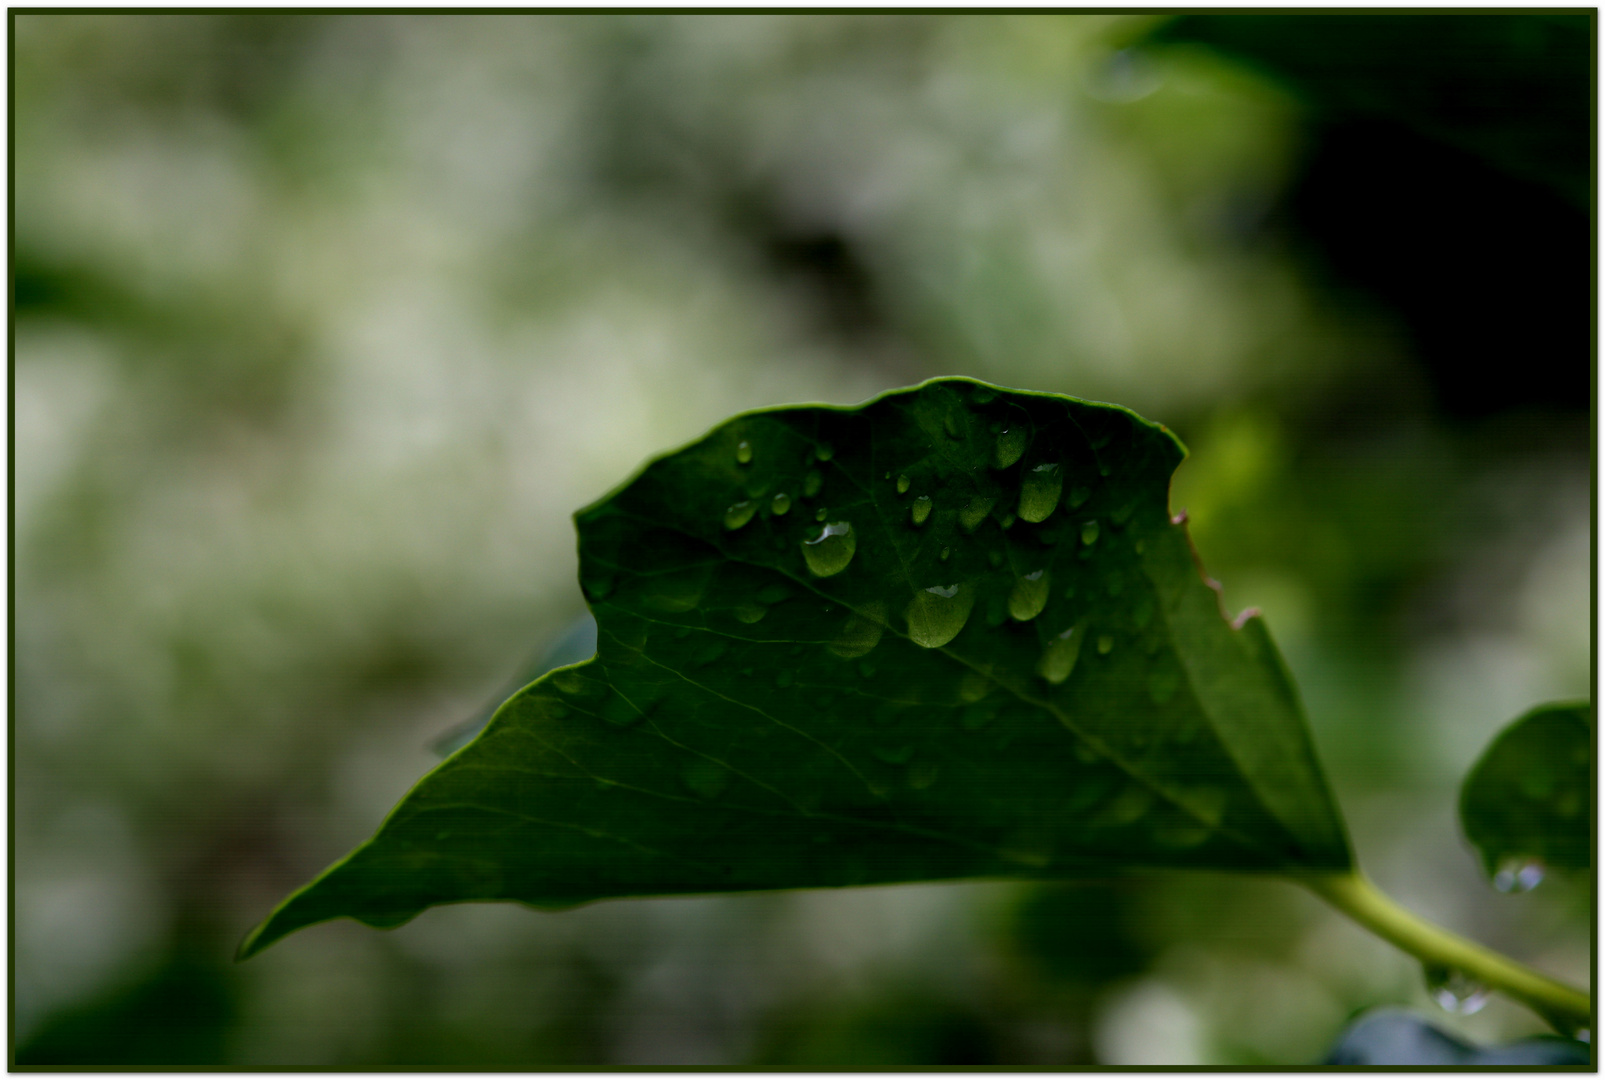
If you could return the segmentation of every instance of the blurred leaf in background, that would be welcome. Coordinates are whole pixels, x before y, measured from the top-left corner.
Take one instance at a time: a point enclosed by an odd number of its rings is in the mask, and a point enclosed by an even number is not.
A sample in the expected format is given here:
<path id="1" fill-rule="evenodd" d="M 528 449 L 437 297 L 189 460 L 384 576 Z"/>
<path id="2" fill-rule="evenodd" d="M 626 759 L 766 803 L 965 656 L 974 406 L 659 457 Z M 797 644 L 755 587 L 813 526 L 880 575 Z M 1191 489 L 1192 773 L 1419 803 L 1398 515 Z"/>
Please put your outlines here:
<path id="1" fill-rule="evenodd" d="M 548 1068 L 651 1065 L 1203 1062 L 1245 1066 L 1320 1061 L 1356 1009 L 1428 1001 L 1410 964 L 1285 888 L 1197 875 L 1097 885 L 1120 903 L 1126 960 L 1067 963 L 1028 914 L 1078 887 L 936 886 L 603 904 L 556 915 L 485 906 L 437 909 L 391 935 L 329 924 L 234 969 L 232 943 L 285 893 L 362 839 L 434 760 L 429 742 L 481 706 L 581 611 L 569 516 L 646 458 L 745 408 L 809 399 L 847 403 L 942 373 L 1122 403 L 1173 428 L 1193 450 L 1171 493 L 1233 609 L 1260 605 L 1300 685 L 1362 862 L 1387 890 L 1426 915 L 1579 983 L 1589 976 L 1587 886 L 1558 880 L 1516 897 L 1489 890 L 1454 827 L 1455 785 L 1509 715 L 1590 692 L 1589 224 L 1592 12 L 1359 12 L 1154 15 L 39 13 L 13 14 L 14 1061 L 82 1068 Z M 1534 1033 L 1524 1013 L 1500 1005 L 1443 1023 L 1485 1046 Z M 175 1016 L 171 1039 L 128 1036 Z"/>

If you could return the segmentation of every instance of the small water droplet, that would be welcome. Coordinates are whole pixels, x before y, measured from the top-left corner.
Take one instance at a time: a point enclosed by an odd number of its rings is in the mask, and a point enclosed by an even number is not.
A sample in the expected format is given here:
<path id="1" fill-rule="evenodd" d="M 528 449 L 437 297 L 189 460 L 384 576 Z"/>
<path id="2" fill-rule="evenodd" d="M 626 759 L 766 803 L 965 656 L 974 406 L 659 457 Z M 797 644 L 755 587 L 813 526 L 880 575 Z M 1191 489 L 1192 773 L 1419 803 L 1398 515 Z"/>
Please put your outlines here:
<path id="1" fill-rule="evenodd" d="M 753 459 L 753 452 L 750 443 L 744 439 L 738 442 L 736 450 L 736 459 L 739 464 L 745 465 L 750 463 Z"/>
<path id="2" fill-rule="evenodd" d="M 1109 635 L 1101 635 L 1098 640 L 1097 645 L 1097 649 L 1100 655 L 1108 655 L 1112 650 L 1115 643 L 1113 637 Z"/>
<path id="3" fill-rule="evenodd" d="M 996 501 L 994 497 L 976 496 L 971 499 L 959 513 L 959 523 L 966 533 L 971 532 L 987 517 Z"/>
<path id="4" fill-rule="evenodd" d="M 803 487 L 803 496 L 811 498 L 817 495 L 823 485 L 823 476 L 816 470 L 809 470 L 804 478 Z"/>
<path id="5" fill-rule="evenodd" d="M 971 400 L 976 403 L 984 405 L 994 400 L 997 396 L 997 392 L 993 387 L 982 385 L 978 385 L 971 389 Z"/>
<path id="6" fill-rule="evenodd" d="M 965 584 L 930 587 L 915 594 L 905 611 L 910 637 L 916 644 L 928 649 L 938 648 L 953 640 L 963 628 L 973 608 L 975 593 L 973 585 Z"/>
<path id="7" fill-rule="evenodd" d="M 857 658 L 870 652 L 877 646 L 882 636 L 886 620 L 887 608 L 883 601 L 874 601 L 865 605 L 861 611 L 853 615 L 839 634 L 826 647 L 829 652 L 845 659 Z"/>
<path id="8" fill-rule="evenodd" d="M 1507 856 L 1501 860 L 1493 877 L 1493 886 L 1502 893 L 1522 893 L 1530 891 L 1544 881 L 1546 869 L 1543 861 L 1535 857 Z"/>
<path id="9" fill-rule="evenodd" d="M 820 507 L 815 514 L 815 518 L 816 522 L 823 522 L 828 515 L 828 510 L 824 507 Z"/>
<path id="10" fill-rule="evenodd" d="M 1086 502 L 1091 493 L 1090 489 L 1084 486 L 1078 486 L 1073 488 L 1070 494 L 1068 502 L 1070 507 L 1074 509 L 1078 508 Z"/>
<path id="11" fill-rule="evenodd" d="M 1422 971 L 1428 992 L 1435 1002 L 1447 1012 L 1465 1015 L 1470 1015 L 1480 1011 L 1489 999 L 1490 991 L 1486 986 L 1459 970 L 1439 965 L 1425 965 Z"/>
<path id="12" fill-rule="evenodd" d="M 752 519 L 757 509 L 757 504 L 750 500 L 743 500 L 728 507 L 723 516 L 723 523 L 726 530 L 734 531 L 743 527 Z"/>
<path id="13" fill-rule="evenodd" d="M 1038 673 L 1051 684 L 1058 685 L 1064 682 L 1072 672 L 1078 658 L 1081 641 L 1084 635 L 1078 626 L 1071 626 L 1051 640 L 1046 647 L 1037 666 Z"/>
<path id="14" fill-rule="evenodd" d="M 891 480 L 891 472 L 888 470 L 883 473 L 883 479 L 887 480 Z"/>
<path id="15" fill-rule="evenodd" d="M 949 437 L 956 440 L 960 440 L 964 438 L 963 423 L 958 412 L 949 412 L 944 419 L 944 427 Z"/>
<path id="16" fill-rule="evenodd" d="M 1055 510 L 1059 502 L 1063 482 L 1061 466 L 1055 463 L 1036 465 L 1023 477 L 1019 505 L 1019 517 L 1025 521 L 1036 523 L 1046 520 Z"/>
<path id="17" fill-rule="evenodd" d="M 771 504 L 771 510 L 774 515 L 779 516 L 783 516 L 789 511 L 791 504 L 791 497 L 787 494 L 782 492 L 776 494 L 773 498 Z"/>
<path id="18" fill-rule="evenodd" d="M 950 556 L 950 547 L 944 547 L 941 551 L 939 557 L 941 561 L 947 561 Z"/>
<path id="19" fill-rule="evenodd" d="M 875 756 L 887 764 L 896 765 L 906 764 L 914 755 L 916 749 L 912 744 L 893 747 L 875 747 L 872 751 Z"/>
<path id="20" fill-rule="evenodd" d="M 736 619 L 744 624 L 751 625 L 760 621 L 768 614 L 768 608 L 762 604 L 749 600 L 735 607 L 732 612 Z"/>
<path id="21" fill-rule="evenodd" d="M 1051 571 L 1040 569 L 1017 579 L 1008 598 L 1009 613 L 1015 620 L 1023 622 L 1035 618 L 1044 608 L 1049 598 L 1052 578 Z"/>
<path id="22" fill-rule="evenodd" d="M 910 511 L 912 524 L 917 527 L 921 525 L 929 518 L 933 505 L 932 499 L 925 494 L 914 498 Z"/>
<path id="23" fill-rule="evenodd" d="M 681 778 L 686 787 L 695 794 L 704 799 L 715 799 L 725 791 L 731 779 L 731 771 L 721 763 L 704 758 L 697 758 L 685 765 L 681 772 Z"/>
<path id="24" fill-rule="evenodd" d="M 1081 540 L 1084 545 L 1091 546 L 1097 541 L 1099 534 L 1099 526 L 1097 520 L 1089 520 L 1083 524 L 1080 532 Z"/>
<path id="25" fill-rule="evenodd" d="M 834 452 L 833 446 L 827 442 L 818 445 L 815 450 L 815 456 L 819 462 L 828 462 L 833 458 Z"/>
<path id="26" fill-rule="evenodd" d="M 909 786 L 914 789 L 921 790 L 928 788 L 935 782 L 939 774 L 939 764 L 926 759 L 922 759 L 910 765 L 907 776 Z"/>
<path id="27" fill-rule="evenodd" d="M 783 669 L 776 674 L 775 682 L 776 687 L 783 689 L 791 686 L 794 678 L 794 673 L 788 669 Z"/>
<path id="28" fill-rule="evenodd" d="M 834 522 L 824 526 L 815 538 L 802 542 L 802 551 L 809 570 L 815 577 L 830 577 L 843 571 L 850 563 L 856 550 L 856 538 L 851 524 L 847 522 Z"/>
<path id="29" fill-rule="evenodd" d="M 650 580 L 650 592 L 643 597 L 643 604 L 650 609 L 658 612 L 675 614 L 690 611 L 700 603 L 704 589 L 711 573 L 711 566 L 700 566 L 669 572 Z"/>
<path id="30" fill-rule="evenodd" d="M 897 478 L 896 485 L 897 492 L 900 494 L 906 493 L 911 485 L 911 480 L 906 474 L 902 474 Z"/>
<path id="31" fill-rule="evenodd" d="M 1016 422 L 1008 428 L 1003 429 L 998 435 L 994 449 L 993 462 L 995 468 L 1002 469 L 1014 464 L 1022 455 L 1026 447 L 1027 433 L 1025 424 Z"/>
<path id="32" fill-rule="evenodd" d="M 1017 519 L 1013 513 L 1007 513 L 1000 524 L 1002 529 L 1006 530 L 1010 529 Z"/>

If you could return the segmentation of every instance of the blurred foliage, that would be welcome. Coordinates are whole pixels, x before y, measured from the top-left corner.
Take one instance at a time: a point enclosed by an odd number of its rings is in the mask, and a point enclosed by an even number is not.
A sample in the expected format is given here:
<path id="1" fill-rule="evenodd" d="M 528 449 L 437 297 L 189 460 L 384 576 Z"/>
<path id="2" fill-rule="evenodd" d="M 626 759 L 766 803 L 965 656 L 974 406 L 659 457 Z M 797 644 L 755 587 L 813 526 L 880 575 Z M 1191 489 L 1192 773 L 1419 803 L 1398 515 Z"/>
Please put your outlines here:
<path id="1" fill-rule="evenodd" d="M 1243 1066 L 1321 1061 L 1352 1013 L 1380 1003 L 1430 1005 L 1409 964 L 1289 888 L 1182 875 L 1075 887 L 952 886 L 603 904 L 555 915 L 485 905 L 439 910 L 390 935 L 330 924 L 233 969 L 231 945 L 284 894 L 367 834 L 433 760 L 428 743 L 479 707 L 580 611 L 569 517 L 646 457 L 742 409 L 796 400 L 854 401 L 931 375 L 955 373 L 1124 404 L 1174 429 L 1193 450 L 1171 492 L 1231 606 L 1260 605 L 1298 680 L 1363 863 L 1388 891 L 1426 915 L 1578 983 L 1589 978 L 1589 883 L 1555 881 L 1521 897 L 1496 894 L 1454 831 L 1454 786 L 1508 716 L 1590 690 L 1591 12 L 1357 12 L 1152 15 L 31 13 L 13 15 L 13 1033 L 15 1062 L 78 1068 L 514 1069 L 649 1065 L 1207 1062 Z M 1498 1002 L 1444 1023 L 1473 1043 L 1503 1043 L 1539 1029 Z M 1110 929 L 1110 955 L 1032 922 L 1044 905 Z"/>

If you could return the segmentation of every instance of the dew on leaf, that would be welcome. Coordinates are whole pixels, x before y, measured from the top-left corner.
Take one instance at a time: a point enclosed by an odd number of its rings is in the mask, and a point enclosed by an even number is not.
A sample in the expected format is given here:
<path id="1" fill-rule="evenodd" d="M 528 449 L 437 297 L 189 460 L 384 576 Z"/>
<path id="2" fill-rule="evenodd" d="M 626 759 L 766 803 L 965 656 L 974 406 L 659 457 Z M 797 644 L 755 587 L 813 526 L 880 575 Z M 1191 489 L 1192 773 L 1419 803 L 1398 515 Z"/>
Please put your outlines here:
<path id="1" fill-rule="evenodd" d="M 822 487 L 824 477 L 816 470 L 809 470 L 804 478 L 803 487 L 803 496 L 810 498 L 816 496 Z"/>
<path id="2" fill-rule="evenodd" d="M 946 586 L 931 587 L 916 593 L 909 603 L 905 613 L 911 638 L 916 644 L 928 649 L 939 648 L 954 639 L 963 628 L 969 616 L 975 600 L 974 585 L 963 583 Z"/>
<path id="3" fill-rule="evenodd" d="M 783 491 L 775 495 L 771 502 L 771 510 L 774 515 L 779 516 L 783 516 L 789 511 L 791 504 L 791 497 Z"/>
<path id="4" fill-rule="evenodd" d="M 834 451 L 833 447 L 829 442 L 818 444 L 815 450 L 815 456 L 818 461 L 823 462 L 829 462 L 833 457 Z"/>
<path id="5" fill-rule="evenodd" d="M 1019 517 L 1027 522 L 1038 523 L 1047 519 L 1054 511 L 1059 503 L 1062 486 L 1062 469 L 1057 463 L 1037 465 L 1023 477 L 1019 503 Z"/>
<path id="6" fill-rule="evenodd" d="M 996 685 L 991 678 L 978 671 L 967 670 L 961 679 L 958 690 L 960 700 L 966 703 L 973 703 L 981 700 L 987 696 Z"/>
<path id="7" fill-rule="evenodd" d="M 933 502 L 929 496 L 922 495 L 914 498 L 910 511 L 911 521 L 915 527 L 922 525 L 928 518 L 932 510 Z"/>
<path id="8" fill-rule="evenodd" d="M 1078 658 L 1081 640 L 1084 635 L 1077 626 L 1072 626 L 1050 640 L 1039 661 L 1037 668 L 1038 673 L 1051 684 L 1056 685 L 1063 683 L 1073 671 Z"/>
<path id="9" fill-rule="evenodd" d="M 941 561 L 947 561 L 950 556 L 951 550 L 949 547 L 944 547 L 941 551 L 939 557 Z"/>
<path id="10" fill-rule="evenodd" d="M 1460 970 L 1440 965 L 1423 965 L 1423 976 L 1429 994 L 1437 1004 L 1447 1012 L 1463 1015 L 1471 1015 L 1481 1010 L 1490 998 L 1490 992 L 1488 987 Z"/>
<path id="11" fill-rule="evenodd" d="M 760 621 L 768 614 L 768 608 L 762 604 L 755 601 L 750 600 L 744 602 L 733 609 L 732 613 L 736 619 L 744 624 L 751 625 Z"/>
<path id="12" fill-rule="evenodd" d="M 935 782 L 939 774 L 939 765 L 929 760 L 922 759 L 914 762 L 909 768 L 907 774 L 909 786 L 914 789 L 921 790 L 928 788 Z"/>
<path id="13" fill-rule="evenodd" d="M 1099 523 L 1094 519 L 1086 522 L 1082 525 L 1080 533 L 1081 540 L 1084 545 L 1091 546 L 1097 541 L 1099 534 Z"/>
<path id="14" fill-rule="evenodd" d="M 1044 608 L 1048 600 L 1051 586 L 1051 572 L 1046 569 L 1039 569 L 1018 579 L 1014 584 L 1008 599 L 1009 614 L 1016 620 L 1023 622 L 1035 618 Z"/>
<path id="15" fill-rule="evenodd" d="M 723 518 L 724 529 L 732 531 L 738 530 L 747 524 L 753 517 L 757 509 L 756 502 L 749 500 L 743 500 L 732 505 L 726 509 Z"/>
<path id="16" fill-rule="evenodd" d="M 802 551 L 809 570 L 815 577 L 830 577 L 843 571 L 851 561 L 856 550 L 856 538 L 851 524 L 847 522 L 834 522 L 823 526 L 818 536 L 802 542 Z"/>
<path id="17" fill-rule="evenodd" d="M 655 611 L 665 613 L 682 613 L 694 609 L 700 602 L 709 574 L 709 566 L 682 569 L 661 575 L 651 580 L 648 593 L 643 597 L 644 606 Z"/>
<path id="18" fill-rule="evenodd" d="M 971 499 L 959 513 L 959 522 L 965 532 L 972 532 L 987 517 L 996 501 L 994 497 L 976 496 Z"/>
<path id="19" fill-rule="evenodd" d="M 845 659 L 853 659 L 867 654 L 877 646 L 882 636 L 886 619 L 886 605 L 881 600 L 865 604 L 862 611 L 854 614 L 842 630 L 826 647 L 829 652 Z"/>
<path id="20" fill-rule="evenodd" d="M 1005 515 L 1000 524 L 1004 530 L 1010 529 L 1017 519 L 1013 512 Z"/>
<path id="21" fill-rule="evenodd" d="M 995 468 L 1002 469 L 1014 464 L 1022 455 L 1026 447 L 1027 433 L 1023 423 L 1016 422 L 1010 427 L 1003 430 L 998 434 L 993 453 L 993 464 Z"/>
<path id="22" fill-rule="evenodd" d="M 1126 785 L 1096 813 L 1093 823 L 1100 826 L 1118 827 L 1131 824 L 1145 815 L 1153 804 L 1153 794 L 1149 787 L 1133 782 Z"/>
<path id="23" fill-rule="evenodd" d="M 565 694 L 584 700 L 594 697 L 605 689 L 605 685 L 590 679 L 575 670 L 559 670 L 551 676 L 552 685 Z"/>
<path id="24" fill-rule="evenodd" d="M 1086 502 L 1091 493 L 1090 489 L 1084 486 L 1078 486 L 1073 488 L 1069 496 L 1068 503 L 1072 509 L 1078 508 Z"/>
<path id="25" fill-rule="evenodd" d="M 1544 881 L 1546 869 L 1542 860 L 1533 857 L 1513 856 L 1505 856 L 1499 863 L 1492 880 L 1494 887 L 1502 893 L 1522 893 L 1530 891 Z"/>
<path id="26" fill-rule="evenodd" d="M 910 478 L 906 474 L 902 474 L 897 478 L 896 485 L 896 489 L 899 494 L 903 494 L 907 492 L 911 484 Z"/>
<path id="27" fill-rule="evenodd" d="M 728 787 L 731 777 L 731 771 L 725 766 L 715 761 L 703 758 L 698 758 L 685 765 L 681 772 L 681 780 L 690 791 L 702 798 L 711 800 L 719 797 Z"/>
<path id="28" fill-rule="evenodd" d="M 744 439 L 737 443 L 736 454 L 736 459 L 739 464 L 749 464 L 753 459 L 753 452 L 750 443 Z"/>
<path id="29" fill-rule="evenodd" d="M 1137 538 L 1133 543 L 1133 549 L 1136 554 L 1140 555 L 1144 553 L 1145 549 L 1145 541 L 1141 538 Z"/>
<path id="30" fill-rule="evenodd" d="M 1100 655 L 1108 655 L 1112 650 L 1115 643 L 1113 637 L 1109 635 L 1101 635 L 1098 640 L 1097 645 L 1097 649 Z"/>
<path id="31" fill-rule="evenodd" d="M 777 604 L 787 599 L 792 595 L 791 591 L 786 585 L 777 582 L 764 586 L 757 594 L 759 602 L 768 605 Z"/>

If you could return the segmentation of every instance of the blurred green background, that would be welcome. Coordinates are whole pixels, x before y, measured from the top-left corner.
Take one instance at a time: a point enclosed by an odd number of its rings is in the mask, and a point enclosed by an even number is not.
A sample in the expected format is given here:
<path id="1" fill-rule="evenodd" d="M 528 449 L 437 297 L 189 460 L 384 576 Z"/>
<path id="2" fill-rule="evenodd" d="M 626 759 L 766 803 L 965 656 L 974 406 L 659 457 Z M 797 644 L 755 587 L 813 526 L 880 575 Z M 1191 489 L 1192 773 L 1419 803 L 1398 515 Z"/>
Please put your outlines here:
<path id="1" fill-rule="evenodd" d="M 1454 824 L 1456 783 L 1495 731 L 1531 703 L 1591 692 L 1592 10 L 1564 12 L 1249 12 L 1181 15 L 762 14 L 726 15 L 13 14 L 13 1052 L 16 1065 L 94 1069 L 529 1069 L 671 1065 L 803 1068 L 1315 1063 L 1358 1009 L 1391 1002 L 1433 1011 L 1413 963 L 1282 882 L 1159 873 L 1046 887 L 997 882 L 597 904 L 558 915 L 490 904 L 435 909 L 393 933 L 327 923 L 236 967 L 232 949 L 277 900 L 365 837 L 434 759 L 429 742 L 480 707 L 582 612 L 569 516 L 640 464 L 740 409 L 805 399 L 847 403 L 942 373 L 1123 403 L 1173 428 L 1192 448 L 1172 492 L 1232 610 L 1260 605 L 1303 689 L 1317 740 L 1368 872 L 1407 906 L 1579 985 L 1591 976 L 1589 882 L 1554 876 L 1526 896 L 1494 893 Z M 1497 999 L 1478 1015 L 1436 1021 L 1482 1042 L 1543 1030 L 1526 1011 Z"/>

